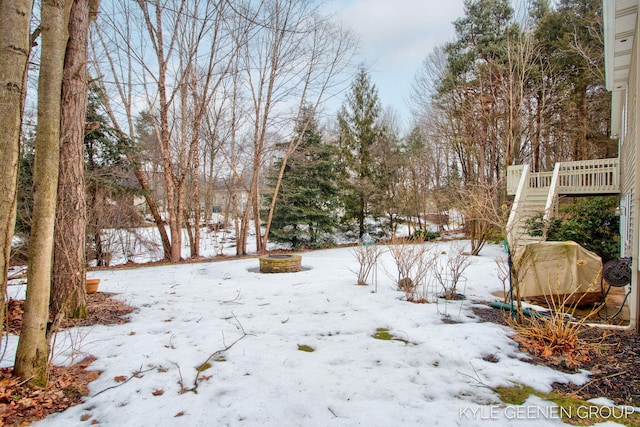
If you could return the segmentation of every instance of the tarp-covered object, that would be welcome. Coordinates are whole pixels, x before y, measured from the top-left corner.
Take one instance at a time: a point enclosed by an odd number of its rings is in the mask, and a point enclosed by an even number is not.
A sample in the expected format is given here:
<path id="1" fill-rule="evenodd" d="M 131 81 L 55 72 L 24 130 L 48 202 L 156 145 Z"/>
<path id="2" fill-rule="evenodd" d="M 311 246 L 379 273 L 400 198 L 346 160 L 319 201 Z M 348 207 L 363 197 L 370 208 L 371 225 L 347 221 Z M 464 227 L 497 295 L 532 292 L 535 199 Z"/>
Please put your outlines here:
<path id="1" fill-rule="evenodd" d="M 518 275 L 520 290 L 520 297 L 526 300 L 537 302 L 548 302 L 584 305 L 600 301 L 603 295 L 603 291 L 601 278 L 602 262 L 599 256 L 573 241 L 563 242 L 542 242 L 528 244 L 517 251 L 514 260 L 514 273 Z"/>

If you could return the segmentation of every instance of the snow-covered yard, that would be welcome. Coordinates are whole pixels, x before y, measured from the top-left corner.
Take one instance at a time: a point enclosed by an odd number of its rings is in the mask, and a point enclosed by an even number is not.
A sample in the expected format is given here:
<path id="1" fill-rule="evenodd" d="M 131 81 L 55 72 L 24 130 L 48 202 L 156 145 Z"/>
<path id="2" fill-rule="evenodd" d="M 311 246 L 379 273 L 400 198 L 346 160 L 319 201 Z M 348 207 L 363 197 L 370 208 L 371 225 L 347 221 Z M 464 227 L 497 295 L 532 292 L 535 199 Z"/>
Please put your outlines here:
<path id="1" fill-rule="evenodd" d="M 467 270 L 466 301 L 414 304 L 404 301 L 385 271 L 393 265 L 388 252 L 381 257 L 377 286 L 355 286 L 357 263 L 351 249 L 343 248 L 303 253 L 304 272 L 268 275 L 257 273 L 258 259 L 250 259 L 93 272 L 90 276 L 102 278 L 101 291 L 118 293 L 121 300 L 139 308 L 124 325 L 77 328 L 60 333 L 55 351 L 56 363 L 68 363 L 90 353 L 98 358 L 91 367 L 104 372 L 90 386 L 91 393 L 84 403 L 36 423 L 43 426 L 87 425 L 93 420 L 107 426 L 212 426 L 235 425 L 260 426 L 431 426 L 514 425 L 562 425 L 547 403 L 533 396 L 524 405 L 536 410 L 525 415 L 500 405 L 498 396 L 488 387 L 521 383 L 549 392 L 554 381 L 584 383 L 587 374 L 567 374 L 526 362 L 505 327 L 478 322 L 471 309 L 479 301 L 496 300 L 490 293 L 503 288 L 497 277 L 495 257 L 504 255 L 500 246 L 490 244 Z M 372 336 L 382 327 L 401 340 L 378 340 Z M 6 355 L 12 357 L 18 339 L 11 337 Z M 19 285 L 9 287 L 10 298 L 21 294 Z M 439 243 L 436 251 L 447 251 L 453 243 Z M 139 376 L 117 383 L 116 377 L 130 377 L 138 371 Z M 234 344 L 228 349 L 205 363 L 213 353 Z M 198 374 L 197 392 L 181 390 L 192 388 Z M 308 346 L 315 351 L 301 351 L 298 346 Z M 3 366 L 13 363 L 5 358 Z"/>

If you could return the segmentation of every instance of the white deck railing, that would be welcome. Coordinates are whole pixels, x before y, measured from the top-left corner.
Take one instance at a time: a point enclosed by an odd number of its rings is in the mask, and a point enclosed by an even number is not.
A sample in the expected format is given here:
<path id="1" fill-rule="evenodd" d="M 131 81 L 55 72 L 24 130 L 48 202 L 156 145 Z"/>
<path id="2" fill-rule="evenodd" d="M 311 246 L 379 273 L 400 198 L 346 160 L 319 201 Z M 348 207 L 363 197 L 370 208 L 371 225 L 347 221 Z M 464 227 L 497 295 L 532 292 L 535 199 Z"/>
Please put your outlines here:
<path id="1" fill-rule="evenodd" d="M 509 217 L 506 225 L 507 239 L 509 248 L 512 248 L 516 242 L 516 230 L 520 222 L 520 202 L 526 198 L 526 193 L 527 189 L 526 182 L 530 173 L 528 164 L 520 165 L 520 174 L 515 194 L 516 196 L 512 205 Z"/>
<path id="2" fill-rule="evenodd" d="M 614 158 L 569 162 L 561 162 L 556 165 L 558 172 L 556 190 L 557 194 L 612 194 L 619 193 L 619 158 Z M 523 165 L 508 166 L 507 173 L 507 195 L 515 195 L 522 173 Z M 549 188 L 553 178 L 553 172 L 529 172 L 529 188 Z"/>
<path id="3" fill-rule="evenodd" d="M 556 164 L 553 172 L 551 182 L 550 180 L 549 190 L 546 203 L 545 205 L 544 218 L 545 223 L 548 223 L 554 215 L 557 205 L 557 201 L 559 192 L 558 188 L 559 186 L 558 184 L 560 177 L 561 164 Z M 546 238 L 546 226 L 545 228 L 545 240 Z"/>

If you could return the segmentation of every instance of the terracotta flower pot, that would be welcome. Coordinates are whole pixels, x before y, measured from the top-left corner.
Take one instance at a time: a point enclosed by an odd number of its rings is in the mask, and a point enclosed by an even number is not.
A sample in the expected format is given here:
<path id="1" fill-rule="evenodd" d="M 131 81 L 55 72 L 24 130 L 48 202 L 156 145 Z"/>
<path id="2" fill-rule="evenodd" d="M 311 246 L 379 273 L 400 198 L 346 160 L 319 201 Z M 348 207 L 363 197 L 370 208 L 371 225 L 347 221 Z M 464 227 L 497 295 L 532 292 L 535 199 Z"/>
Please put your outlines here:
<path id="1" fill-rule="evenodd" d="M 86 281 L 86 290 L 87 294 L 92 294 L 97 292 L 100 281 L 100 279 L 94 278 L 87 278 Z"/>

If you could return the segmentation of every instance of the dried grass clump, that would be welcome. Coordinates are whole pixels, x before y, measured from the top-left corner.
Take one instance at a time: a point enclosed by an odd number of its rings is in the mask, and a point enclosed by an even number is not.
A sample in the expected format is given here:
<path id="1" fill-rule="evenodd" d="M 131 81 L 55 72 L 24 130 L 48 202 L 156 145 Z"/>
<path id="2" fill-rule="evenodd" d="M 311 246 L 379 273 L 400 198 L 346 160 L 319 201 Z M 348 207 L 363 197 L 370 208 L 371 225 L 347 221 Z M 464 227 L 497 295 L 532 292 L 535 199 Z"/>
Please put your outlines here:
<path id="1" fill-rule="evenodd" d="M 543 315 L 526 317 L 522 314 L 508 321 L 510 327 L 514 329 L 516 333 L 514 340 L 523 346 L 530 354 L 549 361 L 555 365 L 574 370 L 590 359 L 594 355 L 599 354 L 602 348 L 602 339 L 595 342 L 584 337 L 585 333 L 588 329 L 586 322 L 597 313 L 597 306 L 585 316 L 578 319 L 574 316 L 581 297 L 576 304 L 569 305 L 569 301 L 575 300 L 574 294 L 559 296 L 550 291 L 546 299 L 550 310 Z M 599 280 L 599 274 L 589 286 L 589 291 Z M 556 278 L 556 289 L 559 284 Z"/>

